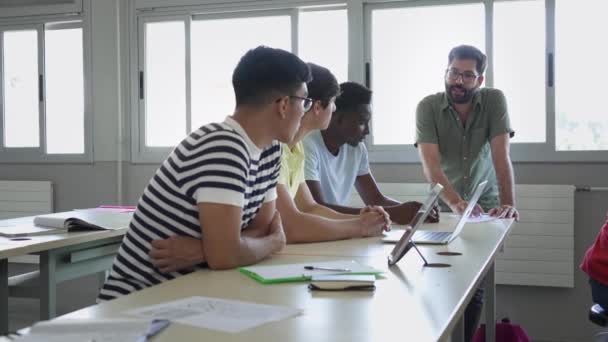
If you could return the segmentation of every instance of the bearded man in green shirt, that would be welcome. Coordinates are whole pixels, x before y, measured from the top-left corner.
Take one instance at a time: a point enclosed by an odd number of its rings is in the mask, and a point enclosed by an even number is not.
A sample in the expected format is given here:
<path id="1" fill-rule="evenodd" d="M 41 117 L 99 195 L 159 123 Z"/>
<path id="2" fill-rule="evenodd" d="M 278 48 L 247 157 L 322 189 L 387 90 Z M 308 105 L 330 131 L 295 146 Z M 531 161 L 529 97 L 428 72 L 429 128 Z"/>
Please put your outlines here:
<path id="1" fill-rule="evenodd" d="M 445 73 L 445 91 L 425 97 L 418 105 L 416 115 L 416 142 L 422 162 L 424 173 L 428 181 L 434 183 L 441 183 L 444 187 L 441 199 L 455 213 L 462 214 L 477 185 L 487 179 L 488 183 L 473 212 L 476 217 L 486 211 L 492 216 L 518 219 L 519 215 L 515 205 L 513 169 L 509 154 L 509 139 L 515 134 L 510 125 L 505 97 L 499 89 L 480 88 L 484 80 L 483 74 L 487 64 L 487 58 L 482 52 L 473 46 L 462 45 L 454 48 L 449 52 L 448 67 Z M 478 324 L 483 304 L 483 288 L 478 288 L 464 313 L 465 341 L 471 341 Z"/>

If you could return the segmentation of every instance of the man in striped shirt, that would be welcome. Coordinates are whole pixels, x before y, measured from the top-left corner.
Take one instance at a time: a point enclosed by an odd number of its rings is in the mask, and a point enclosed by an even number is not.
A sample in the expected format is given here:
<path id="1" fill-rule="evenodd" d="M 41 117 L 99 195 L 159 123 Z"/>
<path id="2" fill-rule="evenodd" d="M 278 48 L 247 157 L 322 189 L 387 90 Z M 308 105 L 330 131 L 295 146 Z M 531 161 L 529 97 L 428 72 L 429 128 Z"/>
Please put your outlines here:
<path id="1" fill-rule="evenodd" d="M 236 67 L 232 79 L 236 100 L 235 113 L 223 122 L 206 125 L 193 132 L 180 143 L 161 165 L 145 189 L 108 277 L 98 297 L 100 301 L 113 299 L 188 273 L 204 266 L 202 256 L 210 269 L 226 269 L 255 263 L 284 247 L 285 237 L 280 217 L 275 209 L 276 185 L 280 167 L 281 150 L 279 142 L 290 142 L 298 128 L 302 116 L 312 103 L 308 96 L 306 84 L 311 79 L 309 67 L 296 56 L 288 52 L 261 46 L 246 53 Z M 152 261 L 149 255 L 152 240 L 166 239 L 171 237 L 185 237 L 198 238 L 202 242 L 190 253 L 200 259 L 189 267 L 170 272 L 166 271 L 163 265 Z"/>

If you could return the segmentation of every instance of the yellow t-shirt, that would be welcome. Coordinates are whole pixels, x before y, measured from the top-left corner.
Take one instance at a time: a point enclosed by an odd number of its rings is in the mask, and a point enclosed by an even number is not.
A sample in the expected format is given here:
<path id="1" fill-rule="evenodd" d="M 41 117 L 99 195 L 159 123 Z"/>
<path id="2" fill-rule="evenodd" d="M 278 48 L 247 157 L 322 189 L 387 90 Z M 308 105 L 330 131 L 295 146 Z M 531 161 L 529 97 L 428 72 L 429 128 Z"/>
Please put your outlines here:
<path id="1" fill-rule="evenodd" d="M 296 194 L 301 183 L 305 182 L 304 173 L 304 168 L 305 156 L 302 142 L 298 142 L 291 150 L 286 144 L 282 144 L 281 166 L 278 183 L 285 185 L 292 199 L 295 198 Z"/>

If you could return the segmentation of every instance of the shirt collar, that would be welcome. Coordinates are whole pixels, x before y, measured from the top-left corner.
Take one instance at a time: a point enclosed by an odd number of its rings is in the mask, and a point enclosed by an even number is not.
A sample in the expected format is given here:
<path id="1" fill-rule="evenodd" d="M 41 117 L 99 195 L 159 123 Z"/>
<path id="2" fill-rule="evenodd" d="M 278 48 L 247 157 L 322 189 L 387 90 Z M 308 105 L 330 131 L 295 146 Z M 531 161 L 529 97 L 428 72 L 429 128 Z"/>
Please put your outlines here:
<path id="1" fill-rule="evenodd" d="M 239 135 L 241 135 L 246 144 L 249 151 L 252 157 L 257 158 L 261 154 L 262 150 L 252 141 L 247 133 L 238 122 L 231 117 L 227 116 L 224 123 L 235 130 Z"/>

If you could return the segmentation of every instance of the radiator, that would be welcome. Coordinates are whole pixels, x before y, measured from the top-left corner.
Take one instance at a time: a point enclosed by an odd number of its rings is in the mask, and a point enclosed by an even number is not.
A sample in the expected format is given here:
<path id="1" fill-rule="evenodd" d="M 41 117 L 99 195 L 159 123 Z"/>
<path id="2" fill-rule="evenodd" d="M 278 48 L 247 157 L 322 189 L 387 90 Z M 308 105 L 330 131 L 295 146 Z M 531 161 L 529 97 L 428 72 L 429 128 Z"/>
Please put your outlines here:
<path id="1" fill-rule="evenodd" d="M 53 189 L 51 181 L 0 181 L 0 219 L 6 219 L 44 214 L 53 212 Z M 9 262 L 14 262 L 37 263 L 38 257 L 34 255 L 30 256 L 28 255 L 9 259 Z"/>
<path id="2" fill-rule="evenodd" d="M 515 187 L 517 205 L 520 215 L 520 221 L 514 223 L 510 234 L 505 243 L 503 252 L 498 255 L 496 262 L 496 284 L 562 287 L 574 288 L 574 199 L 575 187 L 571 185 L 534 185 L 520 184 Z M 382 193 L 387 196 L 399 201 L 424 201 L 430 185 L 422 183 L 379 183 L 379 187 Z M 351 198 L 351 205 L 360 207 L 363 203 L 354 189 Z"/>

